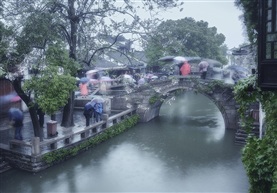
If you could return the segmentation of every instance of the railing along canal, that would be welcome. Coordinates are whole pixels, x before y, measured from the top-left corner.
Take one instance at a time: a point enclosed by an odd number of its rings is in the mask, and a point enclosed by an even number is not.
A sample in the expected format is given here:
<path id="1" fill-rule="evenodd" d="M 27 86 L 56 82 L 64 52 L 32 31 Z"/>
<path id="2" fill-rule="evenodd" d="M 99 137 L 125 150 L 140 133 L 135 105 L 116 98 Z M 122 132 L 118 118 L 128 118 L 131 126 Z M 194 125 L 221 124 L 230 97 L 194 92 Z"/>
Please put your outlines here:
<path id="1" fill-rule="evenodd" d="M 20 153 L 28 155 L 37 155 L 46 153 L 52 150 L 55 150 L 60 148 L 64 148 L 71 145 L 78 144 L 83 141 L 93 137 L 101 133 L 113 125 L 117 124 L 127 118 L 136 113 L 136 109 L 129 109 L 114 115 L 105 120 L 95 123 L 91 125 L 78 130 L 72 130 L 62 135 L 49 139 L 44 139 L 44 141 L 40 141 L 38 137 L 34 137 L 30 142 L 17 140 L 13 139 L 9 141 L 10 150 L 17 151 Z"/>

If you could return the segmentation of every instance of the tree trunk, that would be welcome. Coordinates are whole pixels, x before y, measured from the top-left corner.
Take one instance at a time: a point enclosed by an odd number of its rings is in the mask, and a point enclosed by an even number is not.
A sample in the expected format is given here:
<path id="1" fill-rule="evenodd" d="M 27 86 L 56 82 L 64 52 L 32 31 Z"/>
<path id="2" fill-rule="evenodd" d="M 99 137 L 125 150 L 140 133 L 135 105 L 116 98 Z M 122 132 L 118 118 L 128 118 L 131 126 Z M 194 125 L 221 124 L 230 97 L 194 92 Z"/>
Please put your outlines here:
<path id="1" fill-rule="evenodd" d="M 70 48 L 69 57 L 75 60 L 76 60 L 76 56 L 77 40 L 77 32 L 79 20 L 79 18 L 76 14 L 76 11 L 74 6 L 75 0 L 68 0 L 68 8 L 69 6 L 68 12 L 68 16 L 70 23 L 70 39 L 69 46 Z"/>
<path id="2" fill-rule="evenodd" d="M 63 110 L 63 114 L 61 126 L 65 127 L 69 127 L 74 126 L 73 114 L 74 106 L 74 92 L 72 92 L 69 99 L 68 98 L 68 102 L 65 106 Z"/>
<path id="3" fill-rule="evenodd" d="M 35 107 L 29 107 L 29 112 L 31 119 L 34 131 L 34 135 L 35 137 L 39 137 L 41 142 L 42 141 L 43 141 L 44 134 L 43 133 L 43 128 L 40 128 L 40 127 L 38 119 L 37 112 Z"/>
<path id="4" fill-rule="evenodd" d="M 70 23 L 70 41 L 69 43 L 68 41 L 70 50 L 69 53 L 69 57 L 75 60 L 76 60 L 76 56 L 77 38 L 77 32 L 79 20 L 78 16 L 76 16 L 76 11 L 74 6 L 75 0 L 68 0 L 68 16 Z M 64 108 L 63 113 L 62 121 L 61 126 L 68 127 L 74 126 L 73 114 L 74 104 L 74 92 L 73 92 L 68 100 L 68 102 Z"/>
<path id="5" fill-rule="evenodd" d="M 51 120 L 56 121 L 56 114 L 54 113 L 55 114 L 51 114 L 50 118 L 51 116 Z"/>
<path id="6" fill-rule="evenodd" d="M 33 102 L 30 97 L 26 95 L 22 89 L 21 84 L 21 82 L 22 78 L 18 77 L 16 79 L 12 81 L 13 86 L 19 97 L 24 101 L 27 106 L 29 110 L 30 115 L 33 127 L 35 137 L 39 137 L 42 142 L 43 140 L 43 129 L 41 128 L 40 127 L 37 114 L 36 109 L 34 104 L 32 104 Z"/>

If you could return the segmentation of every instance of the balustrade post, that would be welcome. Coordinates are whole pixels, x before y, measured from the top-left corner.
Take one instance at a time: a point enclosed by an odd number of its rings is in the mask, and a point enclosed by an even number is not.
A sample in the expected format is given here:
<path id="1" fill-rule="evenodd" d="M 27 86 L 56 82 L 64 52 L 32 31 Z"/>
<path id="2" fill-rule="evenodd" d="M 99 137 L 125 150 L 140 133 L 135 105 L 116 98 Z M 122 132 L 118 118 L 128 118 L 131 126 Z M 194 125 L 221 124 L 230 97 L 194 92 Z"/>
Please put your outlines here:
<path id="1" fill-rule="evenodd" d="M 39 137 L 36 137 L 32 138 L 32 153 L 33 155 L 37 155 L 40 154 L 40 138 Z"/>

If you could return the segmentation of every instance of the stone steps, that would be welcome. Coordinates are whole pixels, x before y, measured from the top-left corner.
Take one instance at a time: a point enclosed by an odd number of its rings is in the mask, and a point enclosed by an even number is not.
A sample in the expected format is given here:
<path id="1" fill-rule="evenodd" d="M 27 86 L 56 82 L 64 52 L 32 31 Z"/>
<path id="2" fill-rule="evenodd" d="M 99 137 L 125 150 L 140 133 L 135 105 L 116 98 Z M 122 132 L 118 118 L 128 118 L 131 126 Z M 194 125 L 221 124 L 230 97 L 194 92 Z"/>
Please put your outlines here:
<path id="1" fill-rule="evenodd" d="M 241 129 L 238 129 L 235 134 L 235 143 L 238 144 L 244 144 L 242 145 L 246 144 L 246 140 L 249 135 L 253 135 L 257 137 L 259 137 L 259 128 L 257 124 L 253 124 L 253 128 L 252 131 L 248 134 L 245 130 Z"/>
<path id="2" fill-rule="evenodd" d="M 3 157 L 0 156 L 0 174 L 9 170 L 12 168 L 3 158 Z"/>

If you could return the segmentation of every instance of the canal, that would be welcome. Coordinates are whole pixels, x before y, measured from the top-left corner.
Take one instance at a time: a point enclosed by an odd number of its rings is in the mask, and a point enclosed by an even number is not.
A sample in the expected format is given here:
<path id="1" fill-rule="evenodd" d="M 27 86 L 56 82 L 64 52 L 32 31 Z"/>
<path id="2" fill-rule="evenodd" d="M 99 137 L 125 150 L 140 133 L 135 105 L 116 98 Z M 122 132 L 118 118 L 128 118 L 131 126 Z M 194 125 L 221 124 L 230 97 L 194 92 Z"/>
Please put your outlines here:
<path id="1" fill-rule="evenodd" d="M 225 130 L 223 117 L 215 105 L 203 95 L 186 92 L 164 102 L 159 117 L 147 123 L 141 123 L 122 134 L 61 164 L 52 167 L 44 171 L 34 174 L 14 169 L 0 175 L 0 193 L 31 193 L 108 192 L 227 192 L 248 192 L 249 185 L 245 170 L 241 161 L 241 146 L 234 144 L 234 131 Z"/>

